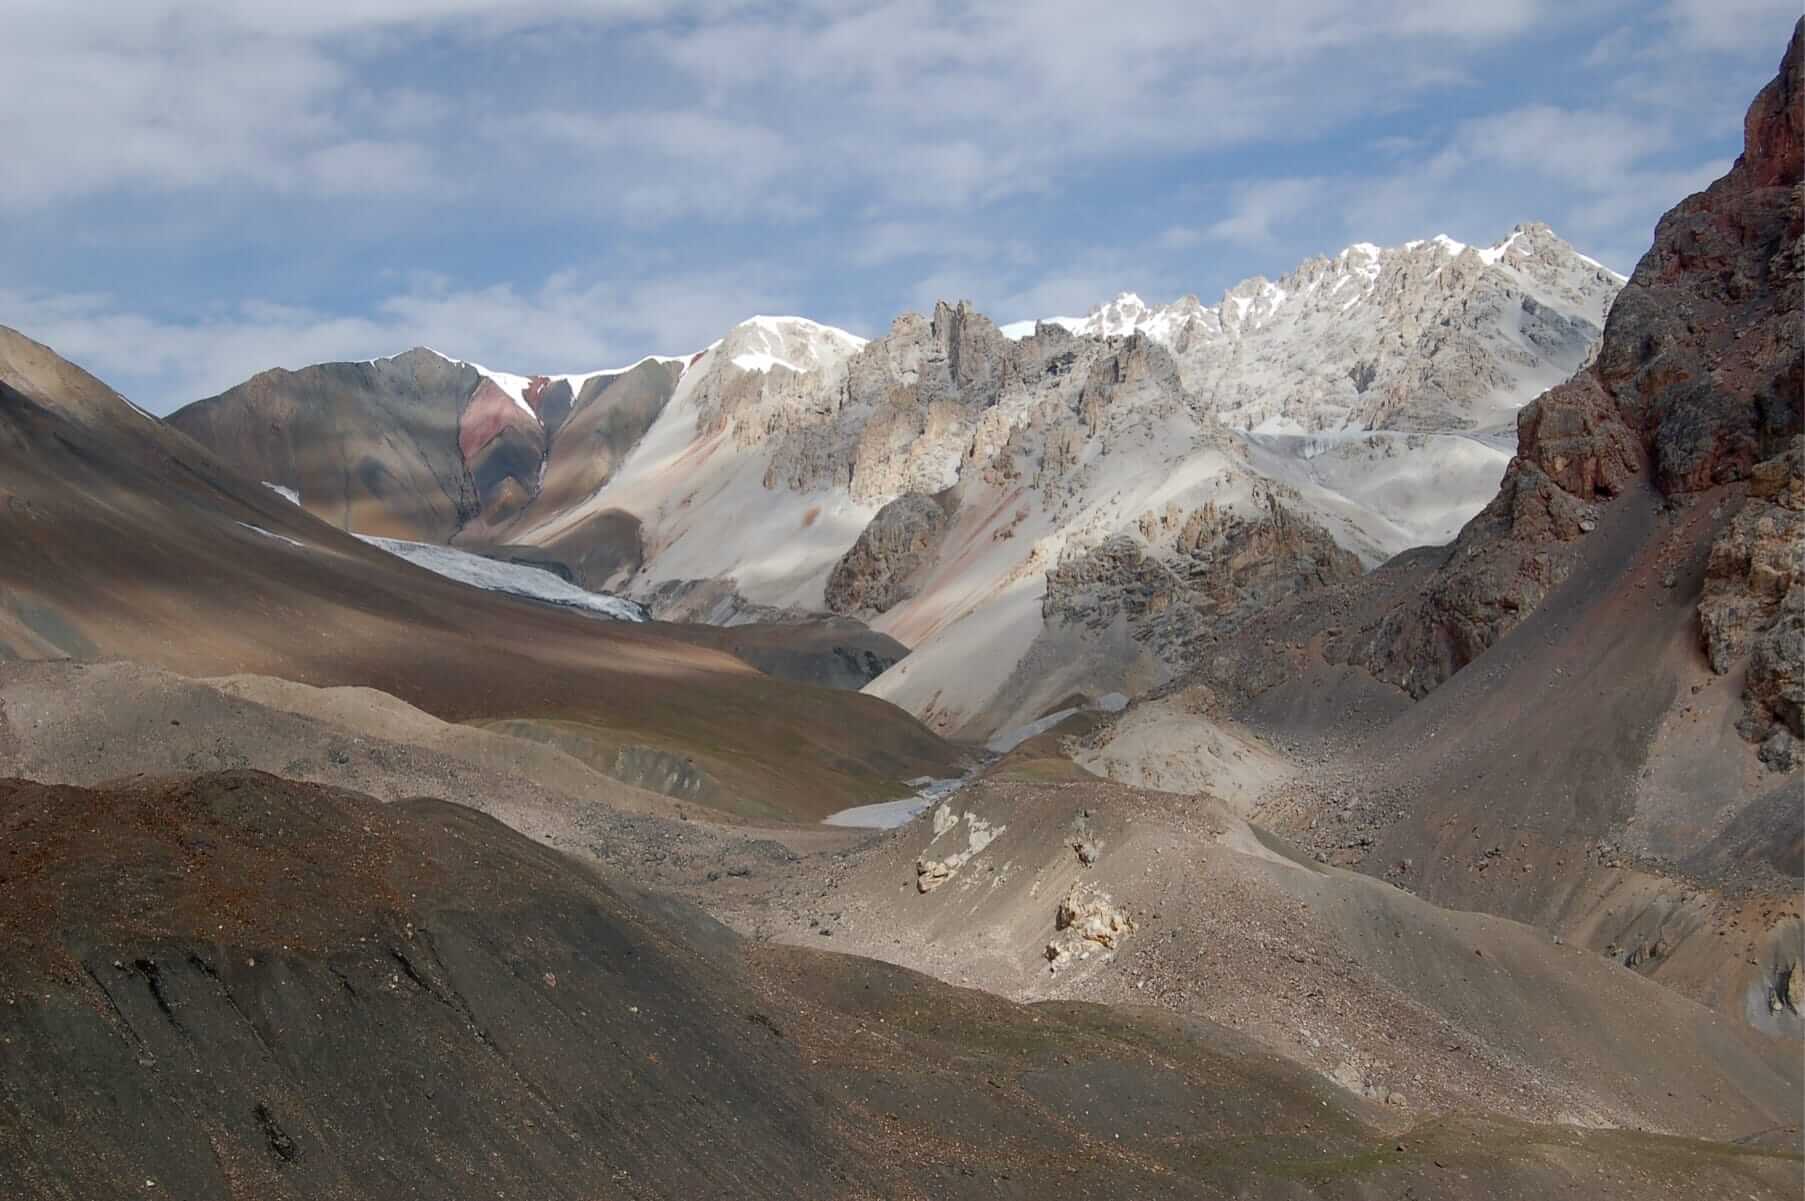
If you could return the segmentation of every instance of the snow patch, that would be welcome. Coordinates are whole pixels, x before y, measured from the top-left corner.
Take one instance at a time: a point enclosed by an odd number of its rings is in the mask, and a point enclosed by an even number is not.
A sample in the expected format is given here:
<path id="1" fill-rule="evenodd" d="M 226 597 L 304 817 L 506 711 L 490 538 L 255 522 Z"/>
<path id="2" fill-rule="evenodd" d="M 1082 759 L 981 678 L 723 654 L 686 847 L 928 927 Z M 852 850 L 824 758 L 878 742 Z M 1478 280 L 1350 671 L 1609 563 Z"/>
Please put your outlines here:
<path id="1" fill-rule="evenodd" d="M 734 356 L 731 361 L 734 366 L 748 372 L 767 372 L 777 367 L 781 367 L 801 375 L 804 369 L 793 363 L 766 352 L 746 352 Z"/>
<path id="2" fill-rule="evenodd" d="M 1597 260 L 1575 251 L 1575 257 L 1584 263 L 1606 274 L 1621 284 L 1627 283 L 1629 277 L 1617 272 Z"/>
<path id="3" fill-rule="evenodd" d="M 306 549 L 306 544 L 291 537 L 279 534 L 259 526 L 249 523 L 240 521 L 235 524 L 264 537 L 273 539 L 298 548 Z"/>
<path id="4" fill-rule="evenodd" d="M 360 534 L 358 539 L 439 575 L 478 588 L 587 611 L 610 619 L 628 622 L 644 622 L 650 619 L 642 606 L 619 597 L 587 591 L 563 580 L 553 573 L 530 566 L 502 562 L 448 547 Z"/>
<path id="5" fill-rule="evenodd" d="M 1503 261 L 1510 250 L 1519 240 L 1522 236 L 1522 230 L 1516 230 L 1502 242 L 1488 249 L 1482 249 L 1477 252 L 1482 260 L 1489 265 L 1495 265 Z"/>
<path id="6" fill-rule="evenodd" d="M 262 481 L 264 486 L 293 504 L 298 505 L 302 504 L 300 494 L 296 490 L 268 481 Z"/>
<path id="7" fill-rule="evenodd" d="M 824 819 L 824 824 L 845 827 L 889 829 L 902 826 L 926 810 L 945 801 L 965 786 L 972 778 L 969 774 L 964 776 L 910 782 L 918 785 L 918 791 L 904 798 L 849 808 L 830 815 Z"/>

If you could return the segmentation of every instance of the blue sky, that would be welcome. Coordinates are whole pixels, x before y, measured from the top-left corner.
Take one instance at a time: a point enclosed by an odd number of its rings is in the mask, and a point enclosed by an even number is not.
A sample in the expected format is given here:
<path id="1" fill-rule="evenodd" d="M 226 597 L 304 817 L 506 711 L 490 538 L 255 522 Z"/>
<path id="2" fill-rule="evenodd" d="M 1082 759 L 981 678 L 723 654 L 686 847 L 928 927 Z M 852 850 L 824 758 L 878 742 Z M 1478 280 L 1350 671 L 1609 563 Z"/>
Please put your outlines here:
<path id="1" fill-rule="evenodd" d="M 71 4 L 64 0 L 0 0 L 0 140 L 10 161 L 0 200 L 0 318 L 76 359 L 157 412 L 222 389 L 263 368 L 392 353 L 419 343 L 515 372 L 585 370 L 699 348 L 752 312 L 795 312 L 875 336 L 900 312 L 967 297 L 1000 321 L 1083 311 L 1124 289 L 1161 301 L 1193 291 L 1210 301 L 1231 284 L 1361 240 L 1390 243 L 1439 233 L 1490 244 L 1521 220 L 1543 219 L 1585 252 L 1629 272 L 1663 210 L 1723 172 L 1739 150 L 1743 109 L 1776 70 L 1799 0 L 1321 0 L 961 3 L 950 0 L 614 0 L 341 0 Z"/>

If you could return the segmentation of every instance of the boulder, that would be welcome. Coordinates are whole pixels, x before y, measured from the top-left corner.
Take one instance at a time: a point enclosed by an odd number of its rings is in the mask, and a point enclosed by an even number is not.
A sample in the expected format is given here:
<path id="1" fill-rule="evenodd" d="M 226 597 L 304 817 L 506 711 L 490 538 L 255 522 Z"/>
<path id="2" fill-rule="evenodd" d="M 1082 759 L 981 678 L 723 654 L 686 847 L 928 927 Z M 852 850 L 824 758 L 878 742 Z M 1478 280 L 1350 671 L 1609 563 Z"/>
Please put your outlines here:
<path id="1" fill-rule="evenodd" d="M 1046 946 L 1045 955 L 1054 971 L 1073 958 L 1087 958 L 1093 945 L 1109 951 L 1117 949 L 1121 940 L 1135 929 L 1135 923 L 1124 911 L 1115 905 L 1109 895 L 1091 884 L 1075 884 L 1057 908 L 1055 922 L 1057 934 Z"/>

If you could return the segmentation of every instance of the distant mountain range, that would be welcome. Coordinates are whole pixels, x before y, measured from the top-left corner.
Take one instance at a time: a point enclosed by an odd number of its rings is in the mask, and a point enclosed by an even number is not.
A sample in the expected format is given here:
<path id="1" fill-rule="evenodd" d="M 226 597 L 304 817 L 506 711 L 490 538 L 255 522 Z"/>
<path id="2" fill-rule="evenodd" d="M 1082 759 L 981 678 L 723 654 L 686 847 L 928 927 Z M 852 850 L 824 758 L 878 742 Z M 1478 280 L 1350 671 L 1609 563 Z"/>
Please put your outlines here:
<path id="1" fill-rule="evenodd" d="M 727 622 L 830 609 L 861 617 L 914 651 L 870 688 L 950 731 L 985 735 L 1032 718 L 1071 691 L 1133 690 L 1174 670 L 1162 648 L 1131 645 L 1109 630 L 1126 588 L 1150 605 L 1181 598 L 1231 610 L 1375 564 L 1414 544 L 1446 542 L 1492 495 L 1514 447 L 1516 410 L 1588 360 L 1622 279 L 1533 223 L 1486 249 L 1439 237 L 1387 249 L 1361 243 L 1271 281 L 1248 279 L 1209 307 L 1190 296 L 1155 308 L 1126 293 L 1088 315 L 998 326 L 964 303 L 901 317 L 875 342 L 801 317 L 752 317 L 697 354 L 582 375 L 510 375 L 421 348 L 388 359 L 266 372 L 169 420 L 252 477 L 295 492 L 309 511 L 351 531 L 544 561 L 586 587 L 626 593 L 660 613 Z M 1081 649 L 1053 650 L 1045 635 L 1077 613 L 1094 627 Z"/>

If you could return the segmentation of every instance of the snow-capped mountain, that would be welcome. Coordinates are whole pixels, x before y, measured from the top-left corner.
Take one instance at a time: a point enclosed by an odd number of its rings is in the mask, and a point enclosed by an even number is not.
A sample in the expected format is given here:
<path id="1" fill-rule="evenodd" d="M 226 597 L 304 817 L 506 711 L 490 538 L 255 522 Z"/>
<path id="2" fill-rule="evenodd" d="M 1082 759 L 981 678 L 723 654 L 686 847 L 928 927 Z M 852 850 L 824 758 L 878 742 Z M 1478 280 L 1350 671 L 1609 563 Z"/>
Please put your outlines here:
<path id="1" fill-rule="evenodd" d="M 587 372 L 527 376 L 493 370 L 473 361 L 458 359 L 428 347 L 418 347 L 414 351 L 436 356 L 455 368 L 470 368 L 484 381 L 505 395 L 525 416 L 542 425 L 543 421 L 539 408 L 545 393 L 561 384 L 568 388 L 574 398 L 592 381 L 624 374 L 644 364 L 682 364 L 683 356 L 647 355 L 627 367 L 609 368 Z M 366 361 L 370 363 L 392 362 L 401 355 Z"/>
<path id="2" fill-rule="evenodd" d="M 1173 352 L 1186 387 L 1199 393 L 1226 424 L 1245 429 L 1298 433 L 1354 428 L 1510 432 L 1517 408 L 1575 371 L 1601 332 L 1605 312 L 1625 279 L 1573 249 L 1543 224 L 1523 224 L 1490 248 L 1473 248 L 1443 235 L 1389 249 L 1358 242 L 1331 258 L 1315 257 L 1275 282 L 1257 276 L 1235 285 L 1212 307 L 1191 296 L 1156 307 L 1127 292 L 1083 317 L 1044 320 L 1081 335 L 1113 338 L 1141 332 Z M 1002 328 L 1012 337 L 1029 336 L 1037 323 L 1017 322 Z"/>
<path id="3" fill-rule="evenodd" d="M 220 395 L 185 406 L 168 422 L 215 450 L 249 476 L 293 491 L 308 510 L 346 530 L 428 543 L 503 544 L 512 525 L 536 507 L 560 508 L 593 493 L 631 449 L 669 396 L 687 360 L 652 356 L 629 367 L 576 374 L 523 376 L 494 370 L 422 347 L 387 358 L 264 372 Z"/>
<path id="4" fill-rule="evenodd" d="M 533 551 L 564 566 L 585 588 L 627 594 L 653 607 L 730 616 L 830 609 L 860 617 L 913 652 L 867 687 L 948 731 L 979 736 L 1020 724 L 1075 693 L 1140 692 L 1179 671 L 1212 617 L 1358 571 L 1410 546 L 1445 541 L 1492 496 L 1514 445 L 1514 410 L 1587 360 L 1620 279 L 1534 224 L 1480 250 L 1439 238 L 1388 249 L 1362 244 L 1306 263 L 1277 281 L 1245 280 L 1210 307 L 1190 297 L 1157 308 L 1126 294 L 1086 316 L 1000 329 L 965 303 L 901 317 L 875 341 L 799 317 L 752 317 L 688 360 L 651 360 L 622 375 L 516 377 L 420 351 L 382 363 L 308 369 L 355 381 L 384 412 L 408 414 L 408 444 L 427 445 L 455 520 L 423 540 Z M 303 423 L 326 401 L 278 401 L 304 373 L 271 373 L 215 400 L 183 426 L 196 435 L 241 429 L 245 401 L 262 397 L 252 435 L 289 424 L 285 452 L 312 463 L 328 435 Z M 346 523 L 363 530 L 383 497 L 395 438 L 371 436 L 369 463 L 313 462 L 324 482 L 375 480 L 344 506 Z M 284 461 L 258 450 L 246 470 L 310 496 Z"/>

